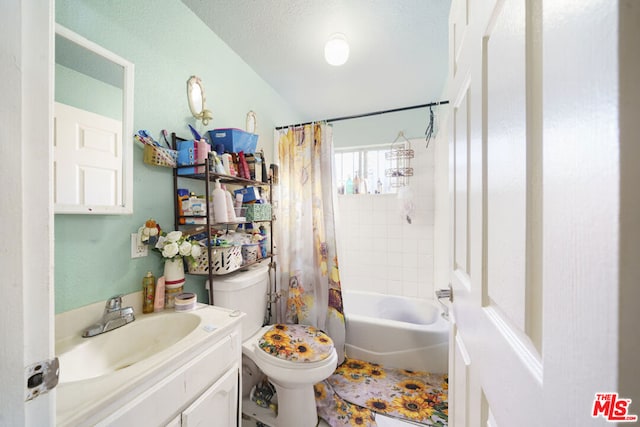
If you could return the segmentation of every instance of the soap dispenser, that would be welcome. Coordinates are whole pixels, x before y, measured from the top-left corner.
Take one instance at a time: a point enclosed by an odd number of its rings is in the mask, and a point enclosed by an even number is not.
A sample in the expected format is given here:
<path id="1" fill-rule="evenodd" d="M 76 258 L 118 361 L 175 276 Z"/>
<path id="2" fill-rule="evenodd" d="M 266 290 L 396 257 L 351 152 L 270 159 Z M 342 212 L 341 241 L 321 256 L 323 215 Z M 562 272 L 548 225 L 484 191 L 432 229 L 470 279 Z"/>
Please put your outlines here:
<path id="1" fill-rule="evenodd" d="M 222 188 L 219 180 L 216 180 L 215 187 L 212 193 L 213 201 L 213 207 L 215 222 L 220 223 L 224 223 L 229 221 L 227 210 L 227 206 L 226 193 Z"/>

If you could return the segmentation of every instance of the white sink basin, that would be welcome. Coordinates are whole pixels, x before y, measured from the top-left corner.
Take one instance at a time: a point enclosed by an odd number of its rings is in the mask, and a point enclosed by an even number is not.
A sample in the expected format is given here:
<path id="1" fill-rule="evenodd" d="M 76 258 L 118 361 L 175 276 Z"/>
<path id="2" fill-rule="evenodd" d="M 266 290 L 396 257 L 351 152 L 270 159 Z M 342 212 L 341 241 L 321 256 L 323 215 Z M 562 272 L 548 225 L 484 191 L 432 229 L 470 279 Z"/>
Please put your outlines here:
<path id="1" fill-rule="evenodd" d="M 133 322 L 114 330 L 89 338 L 73 337 L 56 342 L 56 351 L 60 364 L 59 383 L 66 383 L 100 377 L 124 369 L 153 355 L 173 345 L 191 333 L 201 323 L 201 318 L 197 315 L 189 313 L 173 313 L 169 315 L 163 314 L 140 316 Z"/>

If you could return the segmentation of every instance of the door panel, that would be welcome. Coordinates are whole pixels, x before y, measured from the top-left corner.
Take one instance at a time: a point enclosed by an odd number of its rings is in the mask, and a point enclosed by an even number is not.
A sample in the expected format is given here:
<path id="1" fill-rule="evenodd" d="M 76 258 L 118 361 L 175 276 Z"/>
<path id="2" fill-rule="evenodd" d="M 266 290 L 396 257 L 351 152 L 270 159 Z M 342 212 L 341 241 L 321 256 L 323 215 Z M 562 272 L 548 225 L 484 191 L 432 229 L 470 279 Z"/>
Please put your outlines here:
<path id="1" fill-rule="evenodd" d="M 452 326 L 450 353 L 450 426 L 530 426 L 553 425 L 574 426 L 603 425 L 605 419 L 591 416 L 595 394 L 616 391 L 618 354 L 618 288 L 618 195 L 619 183 L 617 101 L 617 19 L 622 8 L 632 9 L 631 3 L 596 1 L 585 7 L 583 3 L 565 0 L 544 3 L 540 0 L 500 0 L 494 3 L 453 0 L 450 18 L 450 53 L 449 97 L 452 106 L 449 123 L 449 191 L 451 215 L 450 281 L 453 289 Z"/>
<path id="2" fill-rule="evenodd" d="M 468 406 L 469 396 L 469 373 L 471 361 L 462 338 L 460 334 L 454 332 L 454 337 L 452 341 L 454 343 L 453 360 L 453 369 L 455 373 L 452 377 L 455 381 L 451 388 L 454 394 L 450 395 L 450 400 L 456 403 L 449 412 L 451 425 L 468 425 L 469 417 L 469 410 Z"/>
<path id="3" fill-rule="evenodd" d="M 453 137 L 454 157 L 456 165 L 454 179 L 454 191 L 455 195 L 454 202 L 454 251 L 455 271 L 461 275 L 462 280 L 469 275 L 469 264 L 468 247 L 469 243 L 468 214 L 468 162 L 470 138 L 469 131 L 470 122 L 469 111 L 469 92 L 468 83 L 462 91 L 459 100 L 454 104 L 453 115 L 454 128 Z"/>
<path id="4" fill-rule="evenodd" d="M 485 113 L 487 130 L 486 143 L 487 156 L 486 167 L 487 180 L 485 196 L 487 200 L 484 215 L 487 219 L 487 279 L 486 283 L 488 296 L 492 304 L 498 306 L 517 328 L 524 330 L 525 320 L 525 277 L 526 235 L 526 160 L 527 137 L 526 133 L 525 28 L 524 0 L 506 2 L 495 10 L 492 28 L 484 43 L 485 51 L 483 55 L 486 85 L 485 96 L 486 109 Z"/>

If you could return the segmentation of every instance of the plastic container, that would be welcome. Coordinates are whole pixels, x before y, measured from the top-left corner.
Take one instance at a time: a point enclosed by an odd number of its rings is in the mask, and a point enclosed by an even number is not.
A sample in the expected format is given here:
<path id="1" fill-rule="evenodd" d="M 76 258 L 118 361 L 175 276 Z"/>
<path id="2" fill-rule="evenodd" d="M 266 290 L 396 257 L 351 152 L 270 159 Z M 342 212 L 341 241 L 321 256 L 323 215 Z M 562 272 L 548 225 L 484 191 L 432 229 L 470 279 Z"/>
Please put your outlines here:
<path id="1" fill-rule="evenodd" d="M 176 312 L 181 311 L 190 311 L 195 309 L 197 304 L 197 299 L 196 294 L 192 293 L 182 293 L 175 296 L 174 307 Z"/>
<path id="2" fill-rule="evenodd" d="M 254 262 L 259 258 L 259 244 L 255 243 L 256 244 L 246 244 L 242 246 L 242 252 L 243 264 L 246 264 Z"/>
<path id="3" fill-rule="evenodd" d="M 183 292 L 183 284 L 177 285 L 166 285 L 165 290 L 165 308 L 174 308 L 175 304 L 175 297 Z"/>
<path id="4" fill-rule="evenodd" d="M 233 128 L 222 128 L 208 131 L 208 136 L 212 146 L 222 143 L 224 146 L 226 152 L 235 153 L 242 151 L 245 153 L 254 153 L 257 146 L 258 135 L 246 132 L 242 130 Z"/>

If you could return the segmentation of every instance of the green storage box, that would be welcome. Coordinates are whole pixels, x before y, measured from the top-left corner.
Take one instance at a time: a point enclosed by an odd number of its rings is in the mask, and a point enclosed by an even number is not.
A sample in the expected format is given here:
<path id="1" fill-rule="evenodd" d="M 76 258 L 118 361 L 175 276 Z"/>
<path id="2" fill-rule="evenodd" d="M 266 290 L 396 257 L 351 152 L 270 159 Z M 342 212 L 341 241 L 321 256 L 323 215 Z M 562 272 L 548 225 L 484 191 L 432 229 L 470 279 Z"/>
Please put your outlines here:
<path id="1" fill-rule="evenodd" d="M 259 221 L 267 221 L 272 219 L 272 209 L 271 204 L 250 204 L 242 206 L 246 208 L 245 218 L 248 222 Z"/>

